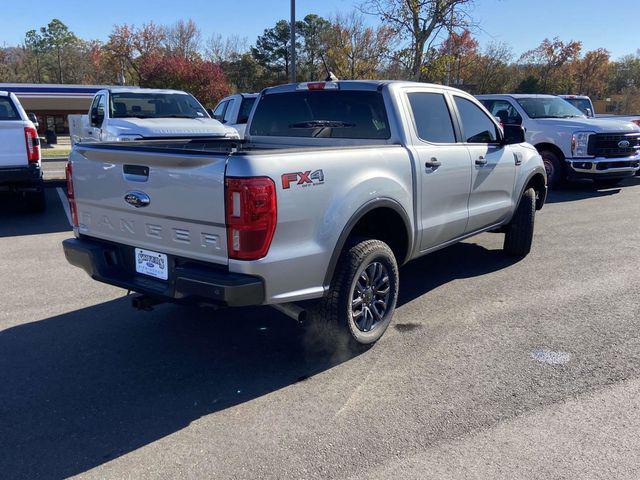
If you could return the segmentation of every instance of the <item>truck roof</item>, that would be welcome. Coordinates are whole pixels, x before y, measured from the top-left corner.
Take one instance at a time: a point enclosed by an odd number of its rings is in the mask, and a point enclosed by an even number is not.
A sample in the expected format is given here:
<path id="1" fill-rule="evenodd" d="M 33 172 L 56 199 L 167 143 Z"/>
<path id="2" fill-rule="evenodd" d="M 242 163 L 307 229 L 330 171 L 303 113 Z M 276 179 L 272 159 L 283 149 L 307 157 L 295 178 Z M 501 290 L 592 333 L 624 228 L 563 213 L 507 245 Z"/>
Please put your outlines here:
<path id="1" fill-rule="evenodd" d="M 487 99 L 505 97 L 510 97 L 515 99 L 524 98 L 557 98 L 557 95 L 545 94 L 485 94 L 481 95 L 477 95 L 476 98 L 481 99 Z"/>
<path id="2" fill-rule="evenodd" d="M 187 94 L 186 92 L 177 90 L 167 89 L 156 89 L 133 87 L 114 87 L 107 90 L 112 93 L 150 93 L 159 94 L 163 93 L 182 94 Z"/>
<path id="3" fill-rule="evenodd" d="M 375 90 L 383 86 L 392 85 L 400 87 L 407 86 L 424 86 L 448 90 L 455 91 L 459 91 L 459 89 L 438 84 L 434 84 L 399 80 L 339 80 L 331 82 L 326 81 L 312 82 L 290 83 L 267 88 L 262 91 L 265 93 L 281 93 L 294 91 L 298 90 L 300 85 L 307 83 L 326 83 L 337 84 L 339 89 L 350 90 Z"/>

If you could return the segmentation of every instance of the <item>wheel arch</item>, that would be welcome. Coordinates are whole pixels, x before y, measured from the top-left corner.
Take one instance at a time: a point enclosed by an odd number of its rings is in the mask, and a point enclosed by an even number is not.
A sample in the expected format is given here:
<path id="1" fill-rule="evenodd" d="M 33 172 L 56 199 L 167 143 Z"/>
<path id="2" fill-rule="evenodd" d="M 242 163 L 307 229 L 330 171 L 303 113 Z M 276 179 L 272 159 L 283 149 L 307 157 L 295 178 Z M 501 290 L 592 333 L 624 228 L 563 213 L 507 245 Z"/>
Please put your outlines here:
<path id="1" fill-rule="evenodd" d="M 397 228 L 401 224 L 403 228 L 394 232 L 392 227 L 386 230 L 379 230 L 378 233 L 382 233 L 381 238 L 376 235 L 367 238 L 377 238 L 384 241 L 393 238 L 390 246 L 396 257 L 398 264 L 402 265 L 408 261 L 412 252 L 414 239 L 410 218 L 406 211 L 400 203 L 390 198 L 377 198 L 369 201 L 357 209 L 347 222 L 342 231 L 334 247 L 324 281 L 325 288 L 329 286 L 333 277 L 340 256 L 350 237 L 365 228 L 368 220 L 379 215 L 389 220 L 397 222 Z M 390 227 L 395 225 L 386 225 Z"/>

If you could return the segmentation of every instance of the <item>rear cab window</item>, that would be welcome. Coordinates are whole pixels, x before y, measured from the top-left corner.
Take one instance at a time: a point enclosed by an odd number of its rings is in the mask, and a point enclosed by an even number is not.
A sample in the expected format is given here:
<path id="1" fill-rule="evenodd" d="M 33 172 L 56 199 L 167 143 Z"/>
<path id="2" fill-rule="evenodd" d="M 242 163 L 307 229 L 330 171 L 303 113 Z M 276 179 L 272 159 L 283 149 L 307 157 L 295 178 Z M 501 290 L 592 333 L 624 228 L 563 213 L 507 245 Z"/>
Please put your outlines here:
<path id="1" fill-rule="evenodd" d="M 381 93 L 377 91 L 341 90 L 304 91 L 265 94 L 260 100 L 253 116 L 250 128 L 250 135 L 257 136 L 357 139 L 390 139 L 391 133 L 383 98 Z"/>
<path id="2" fill-rule="evenodd" d="M 444 95 L 440 93 L 420 92 L 412 92 L 407 94 L 414 119 L 415 127 L 419 138 L 432 143 L 455 143 L 456 139 L 452 119 Z"/>
<path id="3" fill-rule="evenodd" d="M 0 121 L 22 120 L 16 108 L 11 99 L 7 96 L 2 96 L 0 99 Z"/>

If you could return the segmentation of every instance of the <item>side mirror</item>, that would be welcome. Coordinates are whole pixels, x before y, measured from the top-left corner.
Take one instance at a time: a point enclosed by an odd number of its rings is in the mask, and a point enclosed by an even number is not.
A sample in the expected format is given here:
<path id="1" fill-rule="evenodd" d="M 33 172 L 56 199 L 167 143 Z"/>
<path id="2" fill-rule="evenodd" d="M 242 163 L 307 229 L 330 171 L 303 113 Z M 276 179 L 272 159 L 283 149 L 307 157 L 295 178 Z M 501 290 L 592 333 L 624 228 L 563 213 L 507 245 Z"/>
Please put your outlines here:
<path id="1" fill-rule="evenodd" d="M 206 111 L 211 118 L 215 118 L 214 117 L 213 109 L 209 108 L 206 108 Z"/>
<path id="2" fill-rule="evenodd" d="M 585 108 L 584 111 L 587 117 L 591 118 L 594 117 L 592 110 L 589 108 Z"/>
<path id="3" fill-rule="evenodd" d="M 503 144 L 508 145 L 524 143 L 525 141 L 525 131 L 523 127 L 519 125 L 503 125 L 504 133 Z"/>
<path id="4" fill-rule="evenodd" d="M 95 127 L 100 127 L 102 124 L 104 120 L 104 115 L 100 114 L 96 111 L 92 111 L 91 116 L 91 125 Z"/>
<path id="5" fill-rule="evenodd" d="M 39 123 L 37 117 L 34 113 L 27 113 L 27 116 L 29 120 L 33 123 L 36 129 L 40 128 L 39 127 Z"/>

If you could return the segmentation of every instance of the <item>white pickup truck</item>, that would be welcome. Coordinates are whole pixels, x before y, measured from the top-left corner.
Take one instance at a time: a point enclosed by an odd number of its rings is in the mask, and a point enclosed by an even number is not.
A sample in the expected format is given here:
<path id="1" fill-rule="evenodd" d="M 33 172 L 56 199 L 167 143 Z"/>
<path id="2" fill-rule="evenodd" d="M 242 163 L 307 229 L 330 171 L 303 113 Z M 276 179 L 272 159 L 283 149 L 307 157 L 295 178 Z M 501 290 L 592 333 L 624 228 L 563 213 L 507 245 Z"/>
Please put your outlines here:
<path id="1" fill-rule="evenodd" d="M 526 140 L 537 148 L 543 158 L 550 187 L 558 187 L 567 180 L 580 178 L 593 180 L 600 187 L 616 186 L 621 180 L 635 175 L 640 167 L 640 127 L 632 122 L 610 119 L 588 118 L 578 109 L 560 97 L 552 95 L 516 94 L 501 94 L 499 95 L 481 95 L 477 97 L 491 113 L 505 125 L 520 125 L 525 128 Z"/>
<path id="2" fill-rule="evenodd" d="M 88 115 L 69 115 L 70 132 L 72 144 L 91 142 L 132 141 L 147 139 L 165 139 L 185 137 L 238 138 L 236 129 L 222 125 L 219 121 L 211 118 L 203 106 L 191 95 L 183 91 L 119 87 L 98 91 L 94 97 Z"/>
<path id="3" fill-rule="evenodd" d="M 38 212 L 45 209 L 45 199 L 41 166 L 41 156 L 39 139 L 36 128 L 24 110 L 16 96 L 12 93 L 0 91 L 0 190 L 20 195 L 24 200 L 28 210 Z"/>
<path id="4" fill-rule="evenodd" d="M 532 247 L 535 213 L 545 205 L 546 181 L 542 158 L 532 146 L 525 143 L 522 126 L 500 126 L 478 101 L 463 91 L 437 85 L 382 81 L 335 81 L 283 85 L 263 90 L 249 118 L 246 142 L 194 139 L 77 145 L 71 153 L 67 169 L 69 198 L 75 237 L 62 242 L 68 262 L 84 269 L 93 279 L 144 294 L 134 299 L 140 309 L 165 301 L 223 306 L 270 305 L 300 320 L 308 313 L 320 333 L 317 341 L 329 340 L 333 346 L 366 347 L 380 338 L 391 321 L 398 296 L 399 265 L 484 231 L 503 232 L 505 253 L 519 257 L 527 255 Z"/>
<path id="5" fill-rule="evenodd" d="M 587 117 L 592 118 L 608 119 L 615 120 L 628 121 L 640 126 L 640 115 L 628 115 L 606 114 L 599 114 L 595 113 L 595 108 L 591 99 L 589 96 L 581 95 L 559 95 L 559 97 L 570 103 L 584 113 Z"/>
<path id="6" fill-rule="evenodd" d="M 212 118 L 218 120 L 227 126 L 235 128 L 238 132 L 241 138 L 244 138 L 246 126 L 255 101 L 258 97 L 258 93 L 239 93 L 224 98 L 218 103 L 211 113 Z"/>

